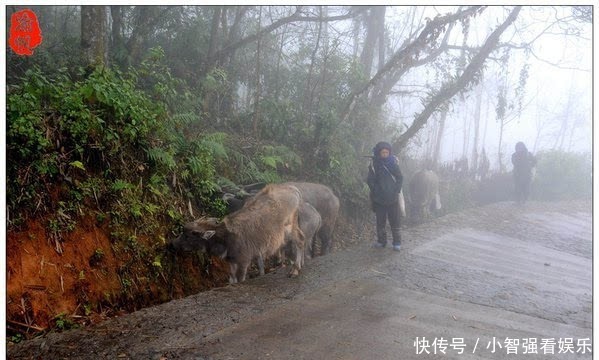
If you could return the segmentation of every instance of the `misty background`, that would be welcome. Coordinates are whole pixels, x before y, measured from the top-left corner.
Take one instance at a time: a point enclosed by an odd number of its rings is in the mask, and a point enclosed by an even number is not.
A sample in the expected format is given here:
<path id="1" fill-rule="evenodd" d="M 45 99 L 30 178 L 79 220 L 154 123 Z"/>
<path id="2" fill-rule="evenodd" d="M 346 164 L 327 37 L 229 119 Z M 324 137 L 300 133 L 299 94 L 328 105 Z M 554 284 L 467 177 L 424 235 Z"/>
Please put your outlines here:
<path id="1" fill-rule="evenodd" d="M 578 6 L 199 6 L 112 6 L 34 6 L 45 38 L 32 57 L 20 57 L 7 48 L 7 92 L 9 96 L 8 117 L 9 162 L 17 172 L 32 157 L 14 158 L 10 141 L 30 143 L 33 133 L 25 131 L 20 121 L 31 121 L 25 105 L 36 107 L 35 100 L 61 120 L 50 125 L 47 118 L 32 132 L 45 130 L 45 142 L 60 134 L 57 145 L 82 131 L 65 125 L 65 114 L 69 123 L 94 127 L 72 110 L 56 109 L 45 99 L 48 89 L 27 89 L 27 84 L 71 84 L 84 90 L 63 89 L 68 94 L 82 90 L 83 103 L 73 107 L 87 107 L 101 121 L 100 130 L 112 124 L 96 102 L 112 107 L 116 93 L 95 94 L 105 85 L 85 83 L 96 74 L 118 88 L 117 79 L 131 81 L 138 93 L 164 106 L 163 114 L 145 114 L 174 131 L 171 135 L 187 144 L 204 138 L 208 157 L 195 168 L 181 158 L 183 147 L 165 139 L 152 139 L 160 132 L 152 122 L 130 124 L 138 137 L 145 131 L 149 137 L 130 145 L 146 157 L 129 159 L 149 170 L 161 163 L 169 169 L 160 175 L 167 177 L 179 172 L 202 173 L 201 186 L 193 185 L 188 193 L 201 209 L 226 185 L 300 178 L 318 180 L 331 185 L 347 198 L 347 205 L 357 211 L 367 196 L 363 179 L 373 144 L 382 140 L 389 141 L 400 156 L 407 178 L 421 167 L 449 173 L 445 180 L 448 193 L 457 172 L 474 182 L 509 173 L 515 143 L 522 140 L 531 152 L 547 159 L 539 164 L 547 169 L 574 161 L 580 169 L 570 172 L 588 172 L 592 139 L 592 41 L 592 7 Z M 44 175 L 67 177 L 63 164 L 103 159 L 103 167 L 110 163 L 96 145 L 112 139 L 93 131 L 48 165 L 51 154 L 42 155 Z M 123 109 L 114 120 L 115 131 L 123 131 L 131 114 L 122 123 Z M 26 104 L 16 104 L 25 91 L 30 98 L 37 91 L 41 97 Z M 501 190 L 475 190 L 503 192 L 502 199 L 509 199 L 507 177 Z M 7 20 L 22 6 L 7 6 Z M 36 148 L 47 148 L 43 141 Z"/>
<path id="2" fill-rule="evenodd" d="M 29 327 L 68 329 L 73 313 L 84 322 L 92 315 L 134 310 L 224 284 L 227 266 L 202 252 L 176 258 L 166 252 L 166 243 L 180 234 L 185 223 L 203 216 L 223 217 L 228 212 L 224 193 L 245 196 L 242 185 L 302 181 L 325 184 L 340 198 L 341 210 L 335 235 L 338 248 L 354 241 L 372 241 L 366 233 L 374 219 L 365 178 L 374 145 L 381 140 L 391 142 L 403 175 L 408 210 L 410 206 L 409 184 L 417 170 L 430 169 L 438 173 L 442 207 L 434 217 L 496 202 L 507 209 L 515 209 L 511 157 L 517 141 L 523 141 L 538 159 L 530 200 L 536 202 L 591 200 L 592 190 L 592 6 L 168 6 L 96 5 L 94 6 L 6 6 L 6 32 L 9 37 L 13 15 L 27 7 L 36 14 L 44 39 L 31 56 L 19 56 L 6 46 L 6 130 L 7 318 Z M 42 274 L 49 290 L 30 298 L 26 284 L 37 284 Z M 45 264 L 63 264 L 50 272 Z"/>

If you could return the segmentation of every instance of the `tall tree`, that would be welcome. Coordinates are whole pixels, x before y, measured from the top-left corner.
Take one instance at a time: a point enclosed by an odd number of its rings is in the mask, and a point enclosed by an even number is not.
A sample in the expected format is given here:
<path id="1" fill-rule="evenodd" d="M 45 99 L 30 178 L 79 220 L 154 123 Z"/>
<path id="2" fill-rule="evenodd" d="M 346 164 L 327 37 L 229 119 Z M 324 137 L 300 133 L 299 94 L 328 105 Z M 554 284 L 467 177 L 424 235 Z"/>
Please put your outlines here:
<path id="1" fill-rule="evenodd" d="M 102 5 L 96 6 L 81 6 L 81 48 L 84 61 L 86 66 L 100 66 L 108 64 L 108 43 L 107 20 L 107 13 L 106 6 Z"/>
<path id="2" fill-rule="evenodd" d="M 484 63 L 489 56 L 497 47 L 500 37 L 503 33 L 516 19 L 522 7 L 517 5 L 510 13 L 506 20 L 491 33 L 477 54 L 472 59 L 461 75 L 455 80 L 445 84 L 441 88 L 427 103 L 422 111 L 416 115 L 412 125 L 394 142 L 394 146 L 399 149 L 404 148 L 411 137 L 415 135 L 426 123 L 431 115 L 441 106 L 459 92 L 464 90 L 472 83 L 480 80 L 482 70 Z"/>
<path id="3" fill-rule="evenodd" d="M 442 140 L 444 132 L 446 119 L 447 118 L 448 110 L 444 108 L 441 112 L 439 123 L 439 127 L 436 138 L 436 144 L 434 149 L 433 160 L 433 170 L 438 170 L 439 158 L 441 152 L 442 144 Z"/>
<path id="4" fill-rule="evenodd" d="M 110 5 L 110 12 L 112 20 L 111 37 L 111 55 L 113 60 L 118 66 L 123 67 L 126 65 L 126 50 L 123 35 L 124 24 L 123 7 L 120 5 Z"/>
<path id="5" fill-rule="evenodd" d="M 481 113 L 482 103 L 483 87 L 481 82 L 478 88 L 476 95 L 476 100 L 474 118 L 474 139 L 472 148 L 471 163 L 471 168 L 474 177 L 478 167 L 478 159 L 479 155 L 478 151 L 479 141 L 480 127 Z"/>
<path id="6" fill-rule="evenodd" d="M 257 41 L 256 60 L 256 85 L 254 105 L 253 124 L 253 131 L 254 137 L 258 137 L 258 126 L 260 118 L 260 108 L 261 86 L 261 36 L 259 36 Z M 260 30 L 261 26 L 262 16 L 262 6 L 259 7 L 258 22 L 258 29 Z"/>
<path id="7" fill-rule="evenodd" d="M 323 25 L 323 21 L 318 22 L 318 27 L 316 41 L 311 56 L 310 65 L 308 71 L 304 93 L 304 99 L 302 105 L 302 111 L 304 119 L 303 123 L 307 122 L 306 126 L 311 123 L 312 113 L 313 112 L 312 107 L 313 97 L 314 95 L 313 90 L 315 87 L 312 83 L 313 74 L 317 59 L 316 58 L 320 45 Z M 319 8 L 320 17 L 323 18 L 323 10 L 321 5 Z M 325 22 L 324 26 L 326 26 Z"/>

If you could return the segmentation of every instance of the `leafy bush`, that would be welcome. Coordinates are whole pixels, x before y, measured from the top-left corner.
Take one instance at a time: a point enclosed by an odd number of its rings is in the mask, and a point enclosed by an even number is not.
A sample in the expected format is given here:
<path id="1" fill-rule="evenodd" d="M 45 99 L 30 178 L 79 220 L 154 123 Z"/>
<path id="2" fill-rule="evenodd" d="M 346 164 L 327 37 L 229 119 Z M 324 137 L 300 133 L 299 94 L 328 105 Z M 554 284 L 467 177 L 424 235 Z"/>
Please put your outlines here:
<path id="1" fill-rule="evenodd" d="M 226 134 L 201 130 L 202 114 L 195 112 L 188 91 L 159 63 L 160 51 L 156 51 L 137 69 L 125 73 L 99 68 L 89 73 L 83 70 L 73 77 L 64 70 L 50 76 L 37 67 L 29 70 L 20 84 L 9 87 L 7 106 L 7 163 L 9 226 L 13 229 L 33 217 L 45 217 L 49 237 L 54 240 L 57 251 L 62 248 L 65 233 L 74 230 L 81 216 L 90 215 L 101 226 L 108 225 L 116 258 L 127 259 L 120 272 L 123 294 L 131 295 L 127 280 L 140 273 L 148 274 L 145 285 L 162 281 L 166 264 L 160 260 L 166 238 L 187 220 L 188 210 L 199 209 L 217 215 L 223 215 L 225 205 L 216 195 L 219 168 L 227 167 L 229 159 Z M 58 326 L 65 323 L 59 318 Z"/>
<path id="2" fill-rule="evenodd" d="M 531 197 L 538 200 L 552 200 L 567 199 L 590 198 L 592 194 L 592 162 L 590 153 L 582 154 L 559 151 L 545 151 L 537 154 L 537 169 L 535 178 L 533 182 L 531 192 Z"/>
<path id="3" fill-rule="evenodd" d="M 467 178 L 456 178 L 446 181 L 440 181 L 440 186 L 439 193 L 441 200 L 442 207 L 439 213 L 441 215 L 461 211 L 469 208 L 474 205 L 474 201 L 473 197 L 476 192 L 476 184 L 471 180 Z"/>

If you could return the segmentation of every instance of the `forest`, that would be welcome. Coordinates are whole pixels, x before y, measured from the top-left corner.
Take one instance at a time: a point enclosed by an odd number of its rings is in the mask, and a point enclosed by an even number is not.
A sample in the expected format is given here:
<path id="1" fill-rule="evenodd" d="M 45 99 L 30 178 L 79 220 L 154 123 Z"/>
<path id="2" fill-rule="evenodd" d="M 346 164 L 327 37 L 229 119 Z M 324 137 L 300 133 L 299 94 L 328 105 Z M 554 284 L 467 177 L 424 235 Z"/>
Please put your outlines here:
<path id="1" fill-rule="evenodd" d="M 592 6 L 76 6 L 6 6 L 7 39 L 13 15 L 26 8 L 36 13 L 43 39 L 31 56 L 23 56 L 6 47 L 6 150 L 7 318 L 13 342 L 49 329 L 62 330 L 225 284 L 227 272 L 222 262 L 199 253 L 176 259 L 164 250 L 166 242 L 180 233 L 183 223 L 203 215 L 224 216 L 226 209 L 221 193 L 241 191 L 241 185 L 301 180 L 327 184 L 341 200 L 342 217 L 336 233 L 338 246 L 372 219 L 365 179 L 373 145 L 382 140 L 392 143 L 406 181 L 418 170 L 428 168 L 438 172 L 443 206 L 438 216 L 485 203 L 512 200 L 511 156 L 516 141 L 523 141 L 539 160 L 531 197 L 539 201 L 590 198 L 592 177 L 591 145 L 592 113 Z"/>

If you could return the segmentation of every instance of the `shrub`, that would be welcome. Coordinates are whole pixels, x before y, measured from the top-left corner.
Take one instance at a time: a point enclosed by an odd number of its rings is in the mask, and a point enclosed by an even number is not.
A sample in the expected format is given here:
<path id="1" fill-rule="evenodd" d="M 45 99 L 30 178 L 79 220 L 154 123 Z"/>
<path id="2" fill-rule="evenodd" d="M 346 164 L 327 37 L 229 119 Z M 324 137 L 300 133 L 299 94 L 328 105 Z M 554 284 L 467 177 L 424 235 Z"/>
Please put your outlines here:
<path id="1" fill-rule="evenodd" d="M 590 153 L 583 154 L 552 150 L 538 153 L 537 156 L 538 161 L 536 175 L 532 185 L 531 194 L 531 198 L 539 200 L 556 200 L 569 199 L 590 198 L 592 194 L 592 162 Z"/>

